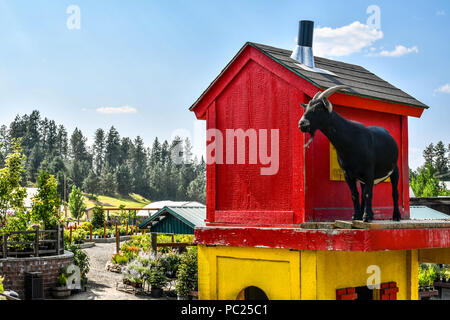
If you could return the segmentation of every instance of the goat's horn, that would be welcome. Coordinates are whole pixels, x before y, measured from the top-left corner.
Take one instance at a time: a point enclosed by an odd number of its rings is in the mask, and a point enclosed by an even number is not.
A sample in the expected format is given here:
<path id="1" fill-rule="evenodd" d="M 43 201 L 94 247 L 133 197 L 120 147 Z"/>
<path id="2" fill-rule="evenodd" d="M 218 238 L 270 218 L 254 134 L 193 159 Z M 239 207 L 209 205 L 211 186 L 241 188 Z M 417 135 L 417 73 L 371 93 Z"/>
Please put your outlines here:
<path id="1" fill-rule="evenodd" d="M 317 96 L 318 98 L 322 92 L 319 90 L 315 95 L 312 100 L 316 100 Z"/>
<path id="2" fill-rule="evenodd" d="M 331 96 L 331 95 L 337 91 L 345 88 L 349 88 L 348 86 L 344 85 L 340 85 L 336 86 L 329 88 L 321 93 L 318 97 L 318 99 L 327 98 Z"/>

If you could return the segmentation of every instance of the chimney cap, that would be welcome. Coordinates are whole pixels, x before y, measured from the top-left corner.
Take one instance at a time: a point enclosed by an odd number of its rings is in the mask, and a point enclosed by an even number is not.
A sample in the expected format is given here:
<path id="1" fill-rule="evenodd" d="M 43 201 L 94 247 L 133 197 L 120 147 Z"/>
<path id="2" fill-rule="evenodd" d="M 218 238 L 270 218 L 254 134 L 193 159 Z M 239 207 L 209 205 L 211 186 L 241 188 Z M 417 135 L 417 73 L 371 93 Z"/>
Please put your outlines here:
<path id="1" fill-rule="evenodd" d="M 298 39 L 297 44 L 300 46 L 308 47 L 312 47 L 313 40 L 313 36 L 314 22 L 310 20 L 300 20 L 299 22 L 299 26 Z"/>

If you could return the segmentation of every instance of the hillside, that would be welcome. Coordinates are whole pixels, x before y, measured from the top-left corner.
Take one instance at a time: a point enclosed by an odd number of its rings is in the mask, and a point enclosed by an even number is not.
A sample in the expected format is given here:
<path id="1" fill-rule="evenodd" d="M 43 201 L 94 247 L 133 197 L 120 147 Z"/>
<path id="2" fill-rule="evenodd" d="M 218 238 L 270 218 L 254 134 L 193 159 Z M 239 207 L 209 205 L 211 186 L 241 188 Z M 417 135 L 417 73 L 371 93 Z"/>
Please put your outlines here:
<path id="1" fill-rule="evenodd" d="M 87 208 L 94 206 L 98 204 L 102 205 L 105 208 L 118 207 L 123 204 L 127 207 L 140 208 L 152 202 L 137 194 L 132 193 L 127 196 L 129 197 L 119 196 L 119 195 L 114 197 L 101 195 L 97 196 L 98 200 L 97 202 L 88 198 L 88 197 L 85 193 L 84 198 L 84 202 Z"/>

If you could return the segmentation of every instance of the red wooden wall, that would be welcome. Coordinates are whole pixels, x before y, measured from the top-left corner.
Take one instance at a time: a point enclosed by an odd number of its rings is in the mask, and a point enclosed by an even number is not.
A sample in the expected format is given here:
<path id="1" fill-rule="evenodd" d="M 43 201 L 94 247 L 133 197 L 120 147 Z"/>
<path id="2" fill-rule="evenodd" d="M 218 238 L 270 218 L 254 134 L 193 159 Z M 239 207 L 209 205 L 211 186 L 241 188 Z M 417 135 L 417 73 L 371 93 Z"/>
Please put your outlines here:
<path id="1" fill-rule="evenodd" d="M 350 218 L 353 211 L 349 189 L 344 182 L 329 181 L 329 142 L 319 131 L 312 144 L 305 150 L 303 146 L 307 138 L 298 130 L 298 123 L 303 111 L 299 106 L 299 102 L 307 103 L 318 90 L 315 86 L 295 74 L 252 47 L 245 47 L 198 101 L 194 111 L 199 119 L 207 119 L 207 129 L 217 129 L 223 133 L 223 159 L 226 160 L 226 129 L 279 129 L 279 172 L 274 175 L 261 175 L 260 169 L 267 166 L 259 164 L 249 164 L 248 157 L 245 164 L 236 164 L 236 149 L 234 164 L 207 164 L 207 222 L 211 224 L 246 224 L 251 225 L 290 226 L 313 220 L 321 221 Z M 405 208 L 404 217 L 409 217 L 407 149 L 407 116 L 401 115 L 403 106 L 358 97 L 335 94 L 330 100 L 341 105 L 351 105 L 352 107 L 335 106 L 335 110 L 345 117 L 369 125 L 380 125 L 389 130 L 399 144 L 400 150 L 400 206 Z M 375 218 L 390 218 L 392 214 L 392 200 L 390 183 L 383 183 L 375 187 L 374 204 Z M 396 114 L 361 109 L 357 107 L 367 105 L 367 100 L 373 109 L 391 111 Z"/>

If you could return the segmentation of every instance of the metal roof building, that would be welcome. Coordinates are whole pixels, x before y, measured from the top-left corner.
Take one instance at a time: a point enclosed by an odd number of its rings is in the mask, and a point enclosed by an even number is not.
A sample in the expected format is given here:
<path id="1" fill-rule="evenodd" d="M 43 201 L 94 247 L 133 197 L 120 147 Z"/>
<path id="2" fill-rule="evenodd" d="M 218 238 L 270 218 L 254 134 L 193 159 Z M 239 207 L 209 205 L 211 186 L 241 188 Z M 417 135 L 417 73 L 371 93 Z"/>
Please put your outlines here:
<path id="1" fill-rule="evenodd" d="M 194 234 L 194 228 L 205 226 L 206 212 L 206 206 L 200 204 L 195 206 L 166 206 L 150 217 L 142 222 L 139 227 L 141 229 L 149 229 L 153 233 L 182 234 Z"/>
<path id="2" fill-rule="evenodd" d="M 428 207 L 426 206 L 415 206 L 411 205 L 410 208 L 410 218 L 412 219 L 419 220 L 426 219 L 424 220 L 433 219 L 450 219 L 450 216 L 446 214 Z"/>

